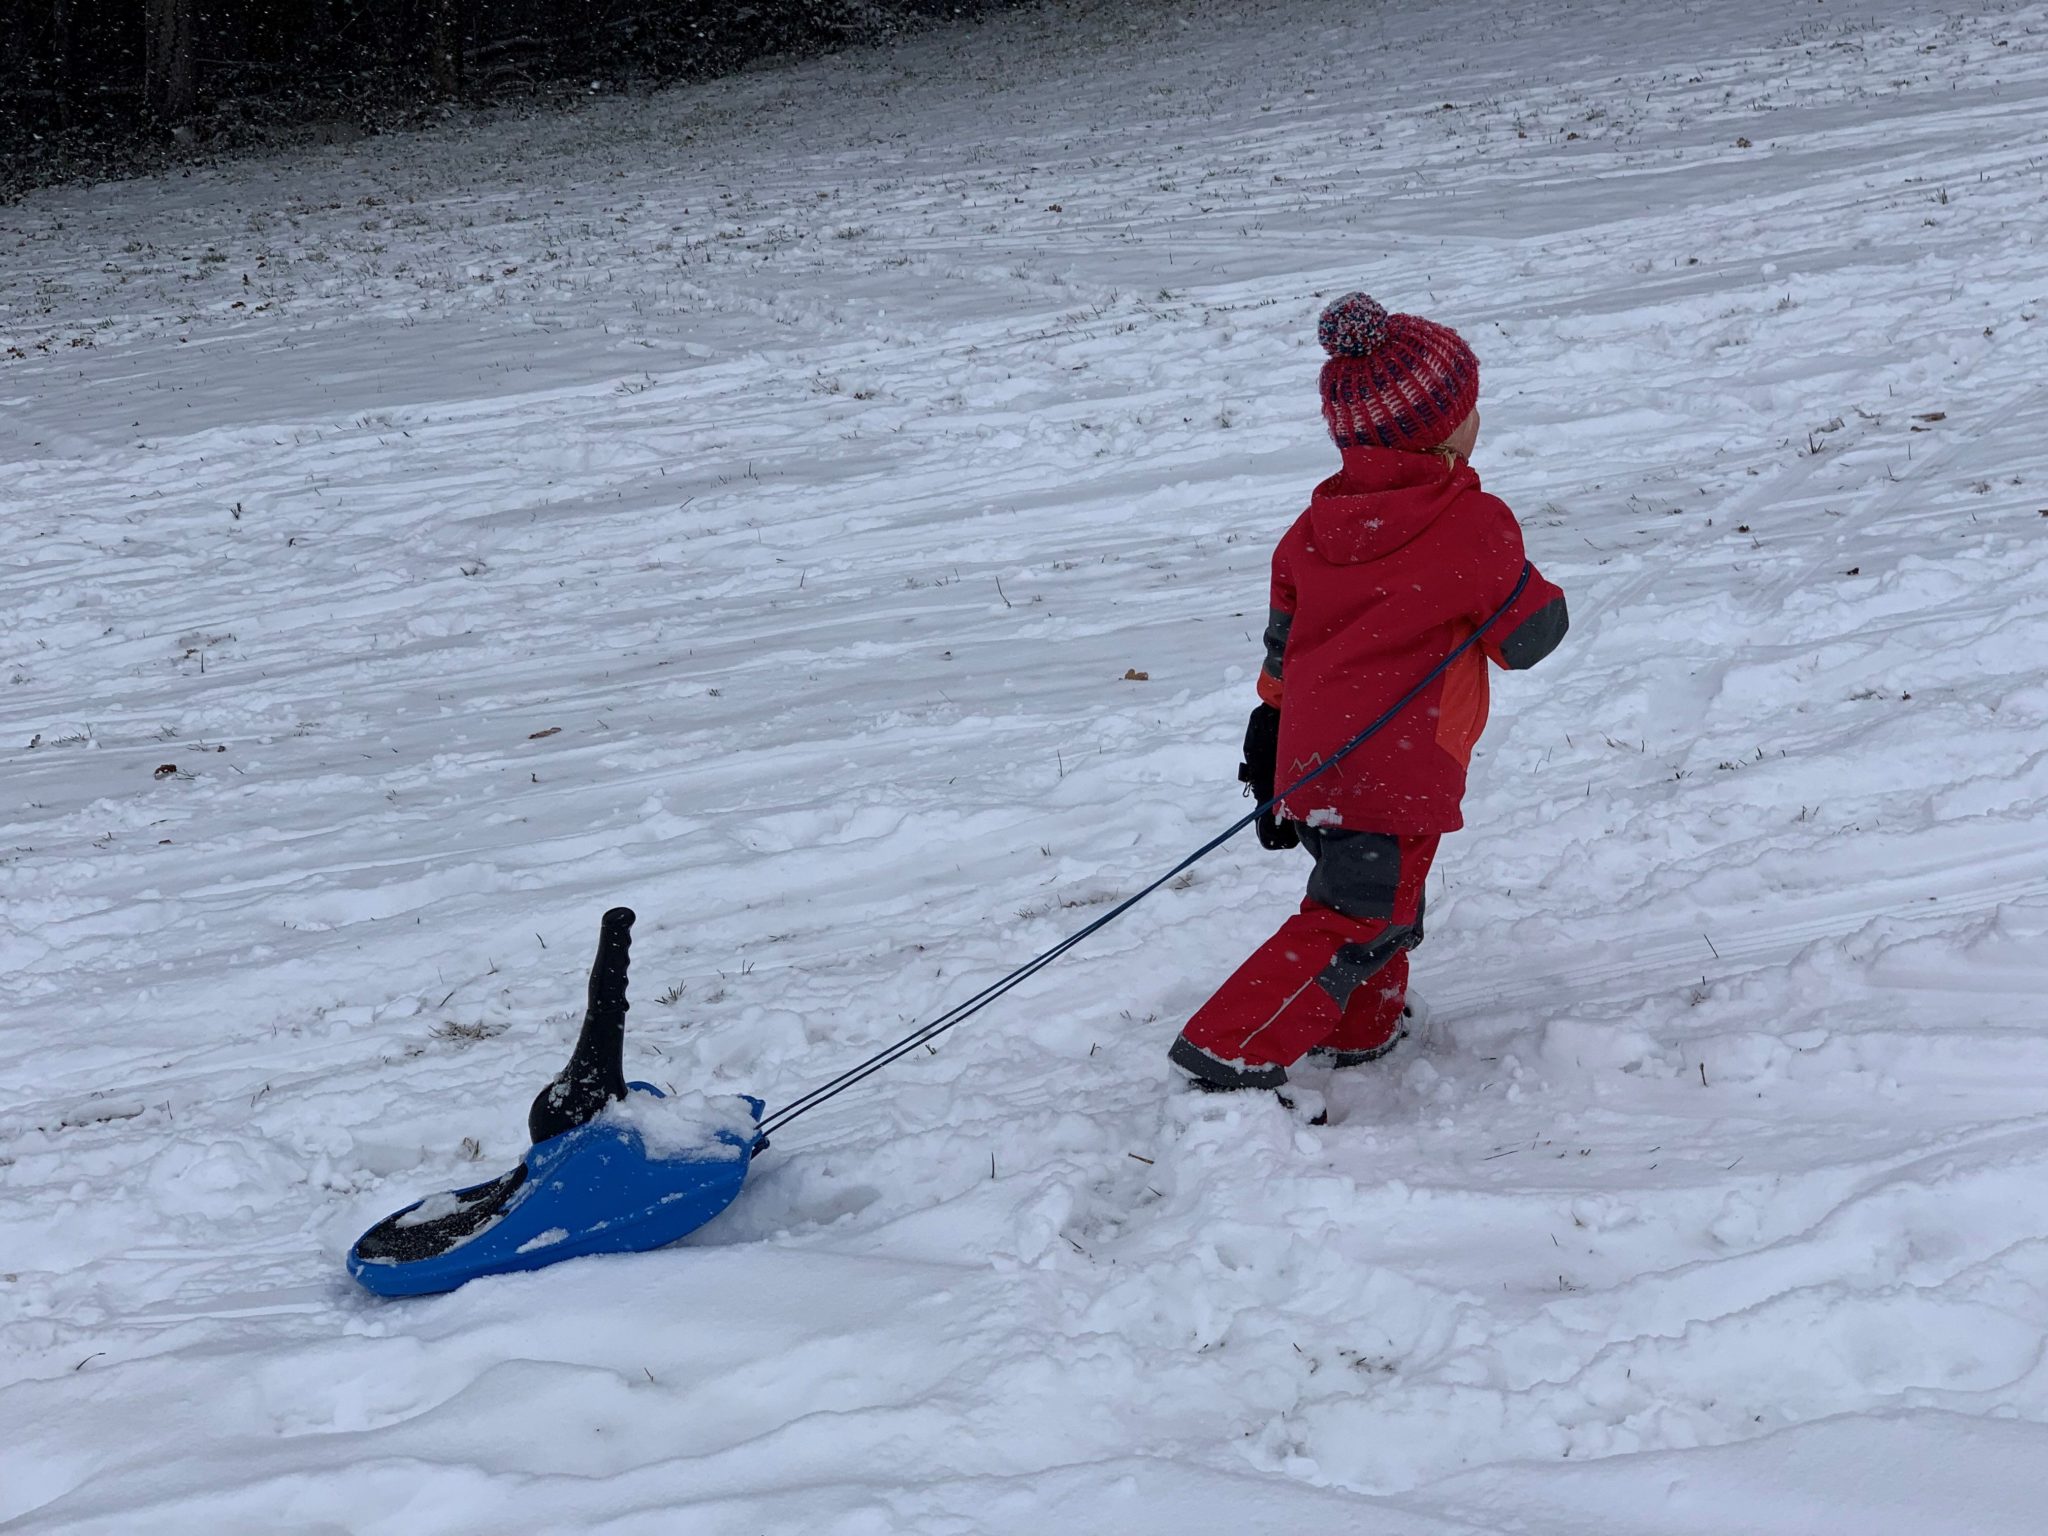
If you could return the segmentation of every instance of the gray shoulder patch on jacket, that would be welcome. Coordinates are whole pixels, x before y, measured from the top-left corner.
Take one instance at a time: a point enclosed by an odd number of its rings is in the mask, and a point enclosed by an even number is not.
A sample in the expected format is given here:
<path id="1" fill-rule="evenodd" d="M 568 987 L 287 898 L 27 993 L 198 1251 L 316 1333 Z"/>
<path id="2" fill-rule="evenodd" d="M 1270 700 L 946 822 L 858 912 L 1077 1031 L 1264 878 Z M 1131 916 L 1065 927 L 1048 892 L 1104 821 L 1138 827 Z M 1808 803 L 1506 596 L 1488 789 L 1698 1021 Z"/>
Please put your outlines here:
<path id="1" fill-rule="evenodd" d="M 1294 617 L 1291 612 L 1276 607 L 1269 609 L 1269 621 L 1263 636 L 1266 654 L 1263 669 L 1268 676 L 1278 679 L 1283 677 L 1284 655 Z"/>
<path id="2" fill-rule="evenodd" d="M 1500 644 L 1500 651 L 1507 667 L 1514 670 L 1523 670 L 1533 667 L 1554 651 L 1568 631 L 1568 614 L 1565 597 L 1559 596 L 1522 622 Z"/>

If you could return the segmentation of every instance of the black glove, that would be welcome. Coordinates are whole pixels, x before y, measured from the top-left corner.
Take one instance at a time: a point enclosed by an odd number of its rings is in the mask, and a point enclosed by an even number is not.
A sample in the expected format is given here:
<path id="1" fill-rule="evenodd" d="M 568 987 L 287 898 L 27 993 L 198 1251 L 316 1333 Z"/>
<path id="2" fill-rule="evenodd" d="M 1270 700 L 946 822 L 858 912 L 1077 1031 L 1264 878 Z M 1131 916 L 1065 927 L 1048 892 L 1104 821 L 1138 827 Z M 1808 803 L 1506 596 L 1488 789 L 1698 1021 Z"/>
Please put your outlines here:
<path id="1" fill-rule="evenodd" d="M 1251 712 L 1244 741 L 1243 759 L 1237 775 L 1261 805 L 1274 797 L 1280 721 L 1280 711 L 1273 706 L 1262 703 Z M 1256 830 L 1261 845 L 1268 850 L 1293 849 L 1300 843 L 1294 822 L 1269 811 L 1257 817 Z"/>

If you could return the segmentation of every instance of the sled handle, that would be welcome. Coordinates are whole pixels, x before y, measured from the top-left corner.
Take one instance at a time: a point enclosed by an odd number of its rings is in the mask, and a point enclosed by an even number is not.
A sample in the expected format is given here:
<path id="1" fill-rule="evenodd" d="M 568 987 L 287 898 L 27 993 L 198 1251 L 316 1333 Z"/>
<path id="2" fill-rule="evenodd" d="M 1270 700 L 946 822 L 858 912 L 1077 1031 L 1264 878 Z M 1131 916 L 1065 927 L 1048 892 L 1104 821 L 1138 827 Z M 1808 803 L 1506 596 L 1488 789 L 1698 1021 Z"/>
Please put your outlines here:
<path id="1" fill-rule="evenodd" d="M 592 1121 L 609 1102 L 626 1098 L 627 1089 L 622 1064 L 631 935 L 635 912 L 619 906 L 604 913 L 597 952 L 589 977 L 587 1006 L 582 1029 L 570 1061 L 535 1099 L 529 1111 L 529 1137 L 536 1144 Z"/>
<path id="2" fill-rule="evenodd" d="M 629 1007 L 626 995 L 630 960 L 631 930 L 637 916 L 631 908 L 617 907 L 609 910 L 602 916 L 599 945 L 589 978 L 586 1026 L 592 1018 L 616 1019 L 622 1032 L 624 1015 Z"/>

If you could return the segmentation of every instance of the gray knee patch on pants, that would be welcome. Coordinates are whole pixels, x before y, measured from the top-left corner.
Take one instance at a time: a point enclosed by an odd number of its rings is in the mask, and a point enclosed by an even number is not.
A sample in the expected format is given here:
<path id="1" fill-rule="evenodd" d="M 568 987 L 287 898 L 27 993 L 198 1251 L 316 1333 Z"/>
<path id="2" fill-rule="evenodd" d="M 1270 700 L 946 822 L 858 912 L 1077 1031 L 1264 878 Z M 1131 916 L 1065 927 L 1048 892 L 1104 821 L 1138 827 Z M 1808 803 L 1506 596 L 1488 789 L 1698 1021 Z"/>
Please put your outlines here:
<path id="1" fill-rule="evenodd" d="M 1308 881 L 1307 894 L 1311 900 L 1353 919 L 1392 919 L 1402 874 L 1400 838 L 1388 834 L 1304 826 L 1300 834 L 1316 861 Z"/>
<path id="2" fill-rule="evenodd" d="M 1413 948 L 1419 937 L 1415 927 L 1397 926 L 1368 942 L 1343 945 L 1316 979 L 1316 984 L 1342 1009 L 1356 990 L 1371 980 L 1401 951 Z"/>

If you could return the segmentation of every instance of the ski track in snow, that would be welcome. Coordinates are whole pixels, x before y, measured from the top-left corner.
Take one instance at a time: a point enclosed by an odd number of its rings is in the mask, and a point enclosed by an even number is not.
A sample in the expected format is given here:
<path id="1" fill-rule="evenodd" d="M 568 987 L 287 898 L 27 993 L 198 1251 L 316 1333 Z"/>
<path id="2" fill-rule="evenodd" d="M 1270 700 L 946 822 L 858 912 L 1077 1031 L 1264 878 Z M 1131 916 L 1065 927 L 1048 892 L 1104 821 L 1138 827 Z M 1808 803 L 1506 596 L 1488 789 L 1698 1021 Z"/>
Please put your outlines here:
<path id="1" fill-rule="evenodd" d="M 2048 7 L 1631 7 L 1453 1 L 1415 13 L 1263 3 L 1197 19 L 1066 7 L 663 95 L 121 186 L 44 192 L 0 213 L 0 761 L 0 1530 L 28 1532 L 1297 1532 L 1315 1523 L 1388 1536 L 2035 1533 L 2047 1488 L 2048 1152 L 2048 249 Z M 1180 1093 L 1162 1051 L 1186 1013 L 1298 897 L 1303 866 L 1241 840 L 969 1025 L 782 1132 L 733 1209 L 676 1250 L 563 1265 L 404 1305 L 357 1293 L 340 1256 L 372 1220 L 518 1157 L 527 1100 L 564 1058 L 603 908 L 638 908 L 629 1071 L 681 1089 L 787 1100 L 1052 943 L 1229 821 L 1272 542 L 1332 460 L 1314 406 L 1318 301 L 1355 286 L 1460 325 L 1485 362 L 1480 468 L 1573 601 L 1574 634 L 1543 670 L 1500 680 L 1464 833 L 1447 842 L 1416 974 L 1435 1023 L 1379 1069 L 1301 1083 L 1296 1105 Z"/>

